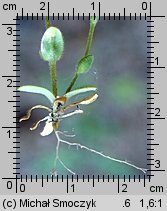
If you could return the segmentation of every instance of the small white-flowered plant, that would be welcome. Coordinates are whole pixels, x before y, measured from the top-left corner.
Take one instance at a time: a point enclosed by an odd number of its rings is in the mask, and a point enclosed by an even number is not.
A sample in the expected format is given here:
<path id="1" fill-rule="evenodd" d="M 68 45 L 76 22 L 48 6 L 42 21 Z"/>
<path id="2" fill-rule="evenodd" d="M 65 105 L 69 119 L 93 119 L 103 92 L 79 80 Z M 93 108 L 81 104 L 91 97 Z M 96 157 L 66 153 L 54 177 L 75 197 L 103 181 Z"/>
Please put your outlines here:
<path id="1" fill-rule="evenodd" d="M 50 22 L 47 16 L 45 21 L 47 30 L 45 32 L 42 38 L 41 43 L 40 55 L 43 60 L 48 62 L 50 70 L 52 83 L 52 92 L 42 87 L 35 86 L 31 85 L 27 85 L 23 86 L 18 89 L 20 91 L 39 94 L 43 95 L 48 99 L 50 103 L 50 107 L 43 105 L 37 105 L 28 110 L 26 115 L 24 117 L 20 118 L 20 122 L 29 119 L 33 110 L 36 109 L 44 109 L 48 111 L 48 115 L 33 125 L 30 130 L 36 129 L 40 123 L 45 121 L 45 125 L 42 132 L 41 131 L 41 136 L 46 136 L 50 134 L 54 131 L 57 139 L 56 152 L 56 157 L 54 161 L 54 167 L 52 171 L 51 170 L 51 175 L 57 175 L 57 161 L 70 173 L 75 175 L 75 173 L 65 165 L 59 156 L 59 151 L 60 143 L 66 144 L 69 146 L 76 146 L 78 150 L 78 148 L 84 149 L 101 156 L 102 157 L 118 163 L 124 164 L 141 171 L 146 174 L 147 169 L 141 168 L 137 166 L 126 161 L 121 160 L 105 155 L 102 153 L 78 143 L 70 142 L 63 140 L 59 137 L 59 133 L 63 133 L 58 130 L 60 122 L 64 119 L 72 116 L 76 114 L 81 114 L 84 112 L 79 107 L 79 105 L 87 105 L 93 102 L 98 98 L 97 91 L 97 87 L 89 86 L 83 87 L 76 89 L 72 89 L 78 77 L 82 74 L 88 72 L 91 68 L 93 61 L 93 56 L 89 54 L 95 27 L 98 21 L 98 17 L 91 17 L 90 22 L 90 26 L 88 38 L 85 52 L 83 58 L 78 62 L 74 76 L 71 82 L 63 95 L 58 95 L 57 87 L 56 70 L 56 63 L 61 57 L 63 53 L 64 47 L 64 42 L 63 37 L 61 32 L 58 28 L 51 26 Z M 69 104 L 68 105 L 68 100 L 72 97 L 87 92 L 93 92 L 95 93 L 79 101 Z M 67 111 L 74 106 L 76 108 L 71 112 Z"/>
<path id="2" fill-rule="evenodd" d="M 41 136 L 46 136 L 50 134 L 54 131 L 59 140 L 58 133 L 59 123 L 64 119 L 72 116 L 76 114 L 81 114 L 84 112 L 79 107 L 79 105 L 87 105 L 95 101 L 98 97 L 96 92 L 98 88 L 91 86 L 87 86 L 79 88 L 72 90 L 73 86 L 77 79 L 79 75 L 86 73 L 90 70 L 93 62 L 93 56 L 89 54 L 89 52 L 91 45 L 95 27 L 98 21 L 98 17 L 91 17 L 90 22 L 90 28 L 86 48 L 83 58 L 78 62 L 74 76 L 71 82 L 67 88 L 64 94 L 59 96 L 57 89 L 56 68 L 56 64 L 58 60 L 60 60 L 64 50 L 64 42 L 63 37 L 61 32 L 58 28 L 51 26 L 50 22 L 46 16 L 46 30 L 42 38 L 41 42 L 40 55 L 43 60 L 48 62 L 50 70 L 52 83 L 52 92 L 42 87 L 32 85 L 28 85 L 22 86 L 18 89 L 20 91 L 39 94 L 43 95 L 48 99 L 50 103 L 50 107 L 43 105 L 38 105 L 34 106 L 28 110 L 26 115 L 20 118 L 20 122 L 27 120 L 31 117 L 31 114 L 34 109 L 44 109 L 48 111 L 48 115 L 33 125 L 29 130 L 35 130 L 41 122 L 45 122 L 45 125 L 42 132 L 41 131 Z M 79 101 L 67 105 L 69 98 L 74 96 L 83 93 L 87 92 L 95 92 L 95 93 Z M 54 170 L 51 172 L 55 175 L 57 171 L 56 168 L 56 161 L 55 163 Z M 71 112 L 67 111 L 74 106 L 75 110 Z M 62 162 L 60 159 L 59 160 L 66 169 L 69 170 Z M 59 145 L 57 142 L 57 146 Z M 58 154 L 58 150 L 56 153 Z M 58 160 L 58 156 L 56 160 Z"/>

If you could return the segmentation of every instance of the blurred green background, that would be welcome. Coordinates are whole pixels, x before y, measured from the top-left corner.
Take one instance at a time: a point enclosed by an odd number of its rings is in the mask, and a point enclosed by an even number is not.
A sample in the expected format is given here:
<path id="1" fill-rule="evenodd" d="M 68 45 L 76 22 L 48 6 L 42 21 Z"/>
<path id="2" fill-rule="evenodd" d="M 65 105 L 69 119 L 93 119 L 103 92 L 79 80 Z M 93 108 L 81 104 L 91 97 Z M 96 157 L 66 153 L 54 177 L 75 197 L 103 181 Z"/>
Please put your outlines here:
<path id="1" fill-rule="evenodd" d="M 76 134 L 74 138 L 61 137 L 71 142 L 77 142 L 86 146 L 94 149 L 112 157 L 130 162 L 140 167 L 147 168 L 146 163 L 146 143 L 146 126 L 147 122 L 146 111 L 146 85 L 147 81 L 146 72 L 146 25 L 145 21 L 127 21 L 122 20 L 108 21 L 104 21 L 100 20 L 96 27 L 91 52 L 95 58 L 93 66 L 90 72 L 80 77 L 75 86 L 78 87 L 85 85 L 97 85 L 99 98 L 92 104 L 80 107 L 84 110 L 84 114 L 71 117 L 61 122 L 60 127 L 60 131 L 68 131 L 69 134 Z M 41 137 L 40 134 L 44 126 L 42 123 L 36 131 L 29 131 L 31 125 L 48 114 L 45 110 L 35 110 L 30 120 L 21 123 L 21 155 L 20 173 L 23 175 L 49 175 L 53 165 L 56 149 L 56 138 L 53 134 L 46 137 Z M 45 26 L 44 21 L 28 20 L 21 20 L 21 85 L 30 84 L 45 87 L 51 90 L 51 84 L 50 75 L 47 62 L 45 62 L 39 57 L 40 44 L 42 36 L 45 31 Z M 63 34 L 65 43 L 65 50 L 62 58 L 57 64 L 58 90 L 60 95 L 62 95 L 72 79 L 75 70 L 75 66 L 84 53 L 86 44 L 89 27 L 88 19 L 84 21 L 72 20 L 68 21 L 58 20 L 52 21 L 52 25 L 57 26 Z M 120 175 L 137 175 L 142 173 L 126 165 L 111 161 L 83 149 L 78 149 L 61 143 L 59 156 L 66 165 L 78 175 L 105 175 L 109 174 Z M 24 116 L 28 109 L 37 104 L 49 105 L 45 97 L 34 94 L 21 93 L 21 109 L 20 116 Z M 61 165 L 58 165 L 58 174 L 68 175 L 69 174 Z M 75 96 L 72 101 L 78 100 L 80 98 Z"/>

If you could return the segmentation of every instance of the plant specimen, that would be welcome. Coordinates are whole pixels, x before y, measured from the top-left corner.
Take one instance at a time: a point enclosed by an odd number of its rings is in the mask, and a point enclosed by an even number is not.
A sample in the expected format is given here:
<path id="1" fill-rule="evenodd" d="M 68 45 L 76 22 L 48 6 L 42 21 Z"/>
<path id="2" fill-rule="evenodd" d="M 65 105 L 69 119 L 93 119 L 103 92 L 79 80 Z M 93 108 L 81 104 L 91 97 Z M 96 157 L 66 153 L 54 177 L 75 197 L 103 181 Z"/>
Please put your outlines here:
<path id="1" fill-rule="evenodd" d="M 82 145 L 78 143 L 74 143 L 63 140 L 60 138 L 59 134 L 65 134 L 59 130 L 59 125 L 62 120 L 70 117 L 77 114 L 82 114 L 83 110 L 78 105 L 87 105 L 94 102 L 98 97 L 97 88 L 93 86 L 80 87 L 76 89 L 72 89 L 77 80 L 77 78 L 86 73 L 90 70 L 93 63 L 93 57 L 90 53 L 90 50 L 95 28 L 98 21 L 98 17 L 90 17 L 90 27 L 86 47 L 84 55 L 80 60 L 76 66 L 75 73 L 72 80 L 63 95 L 58 95 L 57 82 L 56 67 L 56 63 L 60 60 L 64 50 L 64 42 L 63 37 L 61 31 L 57 28 L 52 26 L 47 16 L 45 20 L 46 26 L 46 30 L 42 37 L 41 44 L 40 55 L 43 60 L 48 62 L 51 76 L 52 86 L 52 92 L 42 87 L 32 85 L 28 85 L 22 86 L 17 90 L 32 93 L 41 94 L 45 96 L 50 102 L 51 106 L 49 107 L 42 105 L 37 105 L 33 107 L 27 111 L 26 115 L 20 118 L 20 122 L 29 119 L 33 110 L 36 109 L 44 109 L 48 111 L 48 115 L 33 125 L 29 130 L 34 130 L 38 127 L 41 122 L 46 122 L 43 130 L 40 134 L 42 136 L 46 136 L 54 132 L 57 139 L 56 152 L 56 157 L 54 161 L 54 167 L 50 174 L 55 175 L 59 174 L 58 173 L 57 165 L 58 161 L 69 173 L 76 174 L 72 170 L 67 167 L 59 157 L 59 153 L 60 143 L 66 144 L 70 146 L 76 146 L 80 148 L 85 149 L 89 151 L 97 154 L 105 158 L 110 160 L 128 165 L 141 171 L 146 173 L 147 169 L 141 168 L 134 165 L 125 161 L 119 160 L 103 154 L 103 153 Z M 92 92 L 94 93 L 85 98 L 81 100 L 68 104 L 68 100 L 74 96 L 87 92 Z M 71 112 L 70 108 L 74 108 L 75 109 Z"/>

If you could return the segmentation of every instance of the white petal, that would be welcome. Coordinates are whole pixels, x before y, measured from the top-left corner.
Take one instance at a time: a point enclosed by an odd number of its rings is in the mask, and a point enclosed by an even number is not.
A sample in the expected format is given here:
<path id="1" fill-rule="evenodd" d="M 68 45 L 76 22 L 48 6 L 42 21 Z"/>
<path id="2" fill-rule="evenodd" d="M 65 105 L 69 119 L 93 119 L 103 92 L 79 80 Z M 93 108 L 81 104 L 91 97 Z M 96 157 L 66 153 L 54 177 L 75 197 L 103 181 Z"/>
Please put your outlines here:
<path id="1" fill-rule="evenodd" d="M 43 130 L 40 134 L 42 135 L 40 136 L 46 136 L 52 133 L 53 131 L 52 122 L 46 122 Z"/>

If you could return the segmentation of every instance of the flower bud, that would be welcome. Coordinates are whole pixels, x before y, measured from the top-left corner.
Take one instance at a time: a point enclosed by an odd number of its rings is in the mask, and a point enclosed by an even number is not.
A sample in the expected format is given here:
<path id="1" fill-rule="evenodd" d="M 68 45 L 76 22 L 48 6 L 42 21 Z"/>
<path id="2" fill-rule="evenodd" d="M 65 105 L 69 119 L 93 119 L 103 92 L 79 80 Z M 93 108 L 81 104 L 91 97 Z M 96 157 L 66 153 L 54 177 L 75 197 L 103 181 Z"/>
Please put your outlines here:
<path id="1" fill-rule="evenodd" d="M 45 32 L 42 38 L 41 43 L 41 49 L 40 54 L 43 59 L 44 60 L 50 62 L 54 62 L 58 61 L 61 57 L 64 49 L 64 44 L 63 37 L 61 32 L 58 28 L 54 27 L 49 27 Z"/>
<path id="2" fill-rule="evenodd" d="M 92 55 L 89 55 L 85 57 L 80 60 L 76 68 L 77 75 L 78 74 L 82 74 L 87 73 L 90 69 L 93 63 L 93 59 L 94 59 Z"/>

